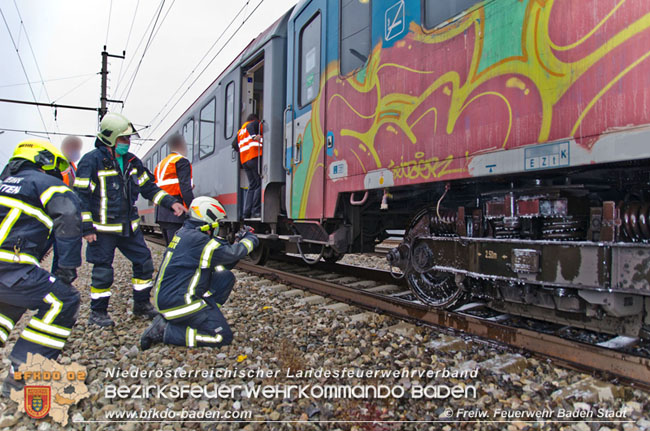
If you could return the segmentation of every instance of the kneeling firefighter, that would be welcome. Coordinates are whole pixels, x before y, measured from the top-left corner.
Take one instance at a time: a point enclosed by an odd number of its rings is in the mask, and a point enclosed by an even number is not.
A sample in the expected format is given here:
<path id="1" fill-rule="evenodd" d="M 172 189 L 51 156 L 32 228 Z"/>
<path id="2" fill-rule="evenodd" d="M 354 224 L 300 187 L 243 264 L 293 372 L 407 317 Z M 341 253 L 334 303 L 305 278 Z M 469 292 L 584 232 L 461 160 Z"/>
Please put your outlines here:
<path id="1" fill-rule="evenodd" d="M 21 334 L 9 356 L 12 368 L 2 387 L 2 395 L 8 397 L 12 389 L 21 390 L 25 381 L 14 381 L 13 374 L 26 360 L 28 353 L 39 354 L 50 359 L 57 359 L 76 321 L 80 298 L 79 293 L 71 284 L 76 278 L 76 268 L 81 265 L 82 220 L 79 199 L 62 181 L 61 173 L 67 169 L 69 164 L 65 157 L 54 145 L 46 141 L 30 140 L 18 144 L 0 179 L 0 348 L 7 340 L 10 333 L 27 309 L 37 310 Z M 47 239 L 53 234 L 58 252 L 58 268 L 54 275 L 39 266 L 39 262 L 51 244 Z"/>
<path id="2" fill-rule="evenodd" d="M 226 302 L 235 283 L 235 278 L 230 269 L 257 246 L 259 241 L 250 228 L 246 228 L 237 235 L 239 241 L 232 245 L 226 240 L 218 236 L 219 230 L 219 221 L 226 216 L 225 210 L 218 200 L 208 197 L 198 197 L 191 202 L 188 219 L 173 238 L 166 251 L 155 284 L 154 303 L 161 314 L 143 334 L 141 338 L 141 347 L 144 351 L 156 342 L 191 347 L 204 346 L 216 347 L 232 343 L 232 331 L 219 308 Z"/>

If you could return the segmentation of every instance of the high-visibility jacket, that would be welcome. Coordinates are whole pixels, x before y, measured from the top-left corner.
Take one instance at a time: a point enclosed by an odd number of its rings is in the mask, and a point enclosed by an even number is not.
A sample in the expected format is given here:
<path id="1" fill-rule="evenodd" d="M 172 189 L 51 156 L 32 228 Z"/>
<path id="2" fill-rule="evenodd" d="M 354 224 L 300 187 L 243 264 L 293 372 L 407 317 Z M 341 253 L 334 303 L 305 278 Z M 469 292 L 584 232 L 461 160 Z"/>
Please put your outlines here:
<path id="1" fill-rule="evenodd" d="M 154 170 L 155 181 L 157 185 L 168 193 L 173 196 L 181 196 L 182 192 L 179 178 L 178 176 L 176 164 L 181 160 L 186 159 L 182 155 L 174 152 L 172 152 L 157 165 Z M 192 168 L 190 163 L 190 183 L 193 187 L 193 181 Z"/>
<path id="2" fill-rule="evenodd" d="M 262 155 L 262 143 L 257 141 L 253 140 L 249 132 L 248 131 L 247 126 L 252 122 L 248 122 L 244 123 L 238 133 L 238 143 L 241 162 L 243 164 L 253 159 Z"/>
<path id="3" fill-rule="evenodd" d="M 69 168 L 65 170 L 62 174 L 62 178 L 64 183 L 69 187 L 73 187 L 76 176 L 76 172 L 77 168 L 74 162 L 70 162 L 70 164 Z"/>

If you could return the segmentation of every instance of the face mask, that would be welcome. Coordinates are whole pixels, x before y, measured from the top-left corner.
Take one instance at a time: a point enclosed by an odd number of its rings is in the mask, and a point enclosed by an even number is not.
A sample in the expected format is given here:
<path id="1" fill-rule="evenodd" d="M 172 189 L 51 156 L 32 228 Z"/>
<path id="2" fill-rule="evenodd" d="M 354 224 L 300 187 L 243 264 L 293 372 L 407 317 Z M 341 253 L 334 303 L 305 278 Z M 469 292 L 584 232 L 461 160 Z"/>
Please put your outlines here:
<path id="1" fill-rule="evenodd" d="M 121 143 L 117 143 L 116 145 L 115 152 L 120 155 L 124 155 L 128 152 L 130 145 L 131 144 Z"/>
<path id="2" fill-rule="evenodd" d="M 80 157 L 80 151 L 74 151 L 69 154 L 68 160 L 74 163 L 78 161 Z"/>

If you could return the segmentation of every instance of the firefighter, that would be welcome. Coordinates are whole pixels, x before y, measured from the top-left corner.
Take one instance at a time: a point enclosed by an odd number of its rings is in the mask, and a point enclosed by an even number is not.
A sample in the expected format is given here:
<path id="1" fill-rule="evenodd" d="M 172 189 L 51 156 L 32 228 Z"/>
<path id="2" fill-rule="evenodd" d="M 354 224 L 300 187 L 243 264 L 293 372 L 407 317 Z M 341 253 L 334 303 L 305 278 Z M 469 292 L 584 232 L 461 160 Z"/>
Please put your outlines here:
<path id="1" fill-rule="evenodd" d="M 170 154 L 157 165 L 154 171 L 154 175 L 158 186 L 169 194 L 181 201 L 186 209 L 194 198 L 192 190 L 193 185 L 192 176 L 192 167 L 187 157 L 187 146 L 184 139 L 181 135 L 176 134 L 170 139 L 169 146 Z M 170 211 L 165 208 L 160 206 L 156 206 L 156 221 L 160 226 L 166 243 L 168 246 L 176 231 L 181 228 L 184 221 L 184 217 L 178 217 Z"/>
<path id="2" fill-rule="evenodd" d="M 260 123 L 257 114 L 250 114 L 246 121 L 238 132 L 236 140 L 240 156 L 241 164 L 247 176 L 249 184 L 248 190 L 246 194 L 243 210 L 243 219 L 258 218 L 261 216 L 261 178 L 259 172 L 259 164 L 261 160 L 262 152 L 262 140 L 260 132 Z"/>
<path id="3" fill-rule="evenodd" d="M 189 217 L 170 243 L 164 256 L 156 281 L 154 302 L 161 315 L 156 317 L 151 326 L 145 330 L 141 338 L 141 347 L 144 351 L 157 342 L 192 347 L 206 346 L 215 347 L 230 344 L 232 340 L 232 332 L 220 308 L 226 301 L 235 283 L 235 278 L 230 269 L 242 258 L 251 252 L 258 243 L 257 237 L 247 228 L 238 234 L 239 241 L 233 245 L 219 236 L 219 221 L 226 216 L 225 210 L 218 200 L 208 197 L 198 197 L 191 202 L 189 213 Z"/>
<path id="4" fill-rule="evenodd" d="M 138 212 L 134 204 L 139 195 L 171 210 L 180 217 L 184 212 L 183 205 L 158 187 L 148 173 L 139 158 L 129 152 L 130 137 L 137 134 L 132 124 L 120 114 L 107 113 L 102 120 L 95 144 L 96 148 L 85 155 L 80 161 L 74 186 L 81 200 L 84 237 L 88 243 L 85 259 L 92 264 L 91 307 L 89 323 L 104 327 L 115 325 L 107 313 L 113 280 L 112 264 L 116 247 L 132 262 L 133 310 L 133 315 L 151 318 L 157 315 L 149 300 L 152 285 L 153 263 L 139 226 Z"/>
<path id="5" fill-rule="evenodd" d="M 62 180 L 68 187 L 72 188 L 75 180 L 77 167 L 75 163 L 79 160 L 83 143 L 79 137 L 70 135 L 64 138 L 61 145 L 61 151 L 68 161 L 70 166 L 66 170 L 62 172 Z M 58 268 L 58 249 L 54 238 L 49 239 L 53 246 L 52 272 L 54 273 Z"/>
<path id="6" fill-rule="evenodd" d="M 61 173 L 67 169 L 69 164 L 62 152 L 48 141 L 30 140 L 19 143 L 0 178 L 0 287 L 0 347 L 6 342 L 10 333 L 27 309 L 36 311 L 21 334 L 9 356 L 12 369 L 3 385 L 2 396 L 9 396 L 12 389 L 21 390 L 25 381 L 14 381 L 13 374 L 26 359 L 28 353 L 39 354 L 47 358 L 57 359 L 76 321 L 80 298 L 79 293 L 71 284 L 76 278 L 76 269 L 81 263 L 81 252 L 82 222 L 78 197 L 61 181 Z M 59 267 L 54 275 L 38 266 L 49 245 L 47 238 L 54 234 L 59 252 Z"/>

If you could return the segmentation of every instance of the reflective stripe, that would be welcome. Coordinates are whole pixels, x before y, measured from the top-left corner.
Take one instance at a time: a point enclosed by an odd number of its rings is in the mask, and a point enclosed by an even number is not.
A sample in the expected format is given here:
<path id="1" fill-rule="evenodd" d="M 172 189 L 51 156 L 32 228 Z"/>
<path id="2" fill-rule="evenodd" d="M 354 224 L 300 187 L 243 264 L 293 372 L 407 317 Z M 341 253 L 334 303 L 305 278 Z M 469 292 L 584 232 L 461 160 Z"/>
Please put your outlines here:
<path id="1" fill-rule="evenodd" d="M 0 245 L 3 244 L 9 233 L 16 222 L 20 216 L 21 210 L 13 207 L 5 217 L 0 225 Z"/>
<path id="2" fill-rule="evenodd" d="M 159 181 L 164 180 L 167 169 L 169 167 L 170 163 L 175 162 L 183 157 L 179 154 L 175 153 L 168 155 L 167 160 L 161 170 L 160 168 L 161 164 L 158 164 L 155 169 L 156 173 L 155 172 L 156 178 L 156 182 L 160 187 Z"/>
<path id="3" fill-rule="evenodd" d="M 96 184 L 92 181 L 90 183 L 90 188 L 92 192 L 94 192 L 96 188 Z"/>
<path id="4" fill-rule="evenodd" d="M 211 343 L 220 343 L 223 339 L 223 338 L 220 334 L 214 335 L 216 336 L 211 336 L 200 334 L 197 333 L 195 336 L 195 340 L 200 342 Z"/>
<path id="5" fill-rule="evenodd" d="M 33 331 L 26 327 L 21 334 L 21 338 L 39 344 L 43 345 L 47 347 L 58 349 L 62 349 L 66 343 L 64 341 L 56 338 L 47 336 Z"/>
<path id="6" fill-rule="evenodd" d="M 34 316 L 30 321 L 28 325 L 36 329 L 55 335 L 61 336 L 67 338 L 71 333 L 70 329 L 67 329 L 56 325 L 46 324 L 39 320 Z"/>
<path id="7" fill-rule="evenodd" d="M 72 191 L 66 186 L 51 186 L 45 191 L 40 195 L 40 200 L 43 206 L 44 208 L 55 193 L 66 193 L 70 191 Z"/>
<path id="8" fill-rule="evenodd" d="M 174 252 L 167 250 L 164 255 L 163 262 L 160 269 L 156 280 L 156 284 L 154 294 L 154 304 L 159 311 L 160 311 L 157 300 L 159 291 L 165 272 L 167 266 Z"/>
<path id="9" fill-rule="evenodd" d="M 149 179 L 149 177 L 146 171 L 137 179 L 137 182 L 138 186 L 141 186 L 145 184 Z"/>
<path id="10" fill-rule="evenodd" d="M 74 184 L 73 186 L 77 188 L 87 188 L 89 187 L 91 182 L 89 178 L 81 178 L 77 177 L 74 182 Z"/>
<path id="11" fill-rule="evenodd" d="M 216 271 L 221 272 L 219 271 L 224 271 L 226 268 L 222 265 L 217 265 L 215 268 Z"/>
<path id="12" fill-rule="evenodd" d="M 108 202 L 106 182 L 106 177 L 118 175 L 118 172 L 114 170 L 100 170 L 97 174 L 99 179 L 100 185 L 100 203 L 99 220 L 101 224 L 106 224 L 107 220 L 107 210 Z M 120 227 L 120 233 L 121 231 L 121 225 Z"/>
<path id="13" fill-rule="evenodd" d="M 121 233 L 122 231 L 122 224 L 107 224 L 93 223 L 94 228 L 98 231 L 103 232 L 114 232 Z"/>
<path id="14" fill-rule="evenodd" d="M 211 238 L 210 240 L 203 249 L 200 260 L 200 268 L 204 269 L 209 268 L 210 261 L 213 253 L 221 244 Z"/>
<path id="15" fill-rule="evenodd" d="M 105 297 L 110 297 L 111 293 L 110 288 L 103 289 L 99 289 L 91 286 L 91 291 L 90 295 L 91 299 L 97 299 Z"/>
<path id="16" fill-rule="evenodd" d="M 137 175 L 137 169 L 135 168 L 133 168 L 130 173 L 129 175 Z"/>
<path id="17" fill-rule="evenodd" d="M 44 316 L 42 320 L 44 323 L 51 324 L 60 312 L 63 306 L 63 302 L 57 298 L 54 294 L 50 292 L 44 297 L 43 301 L 50 304 L 51 306 Z"/>
<path id="18" fill-rule="evenodd" d="M 163 315 L 167 320 L 181 317 L 192 313 L 200 310 L 207 305 L 203 300 L 198 300 L 191 303 L 182 306 L 164 310 L 160 310 Z"/>
<path id="19" fill-rule="evenodd" d="M 0 341 L 2 341 L 2 343 L 6 342 L 8 338 L 8 332 L 7 334 L 3 328 L 0 328 Z"/>
<path id="20" fill-rule="evenodd" d="M 167 194 L 165 191 L 161 190 L 155 194 L 152 200 L 153 200 L 154 204 L 158 205 Z"/>
<path id="21" fill-rule="evenodd" d="M 0 196 L 0 205 L 12 208 L 16 208 L 20 210 L 26 214 L 33 217 L 37 219 L 50 229 L 52 228 L 53 222 L 49 216 L 41 209 L 28 204 L 20 200 L 4 196 Z"/>
<path id="22" fill-rule="evenodd" d="M 262 144 L 256 141 L 253 141 L 249 143 L 240 147 L 240 151 L 243 152 L 245 152 L 254 147 L 261 147 L 262 145 Z"/>
<path id="23" fill-rule="evenodd" d="M 131 222 L 131 229 L 134 233 L 138 227 L 140 223 L 141 219 L 139 217 Z"/>
<path id="24" fill-rule="evenodd" d="M 192 278 L 188 287 L 187 293 L 183 296 L 185 296 L 185 302 L 188 304 L 192 303 L 192 297 L 193 297 L 195 293 L 195 289 L 200 279 L 201 274 L 201 270 L 197 269 L 194 274 Z"/>
<path id="25" fill-rule="evenodd" d="M 14 328 L 15 324 L 13 320 L 2 314 L 0 314 L 0 325 L 5 328 L 6 328 L 9 333 L 13 328 Z"/>
<path id="26" fill-rule="evenodd" d="M 173 179 L 164 180 L 156 183 L 160 187 L 168 185 L 179 184 L 179 179 L 177 178 L 171 178 Z"/>
<path id="27" fill-rule="evenodd" d="M 82 221 L 85 222 L 91 222 L 93 221 L 92 217 L 92 213 L 90 212 L 82 212 Z"/>
<path id="28" fill-rule="evenodd" d="M 186 343 L 188 347 L 194 347 L 196 343 L 195 344 L 196 334 L 196 329 L 194 329 L 190 327 L 189 326 L 186 330 Z"/>
<path id="29" fill-rule="evenodd" d="M 239 242 L 242 243 L 247 249 L 249 254 L 253 249 L 255 247 L 250 239 L 244 239 Z"/>
<path id="30" fill-rule="evenodd" d="M 25 253 L 20 253 L 16 254 L 15 252 L 11 252 L 3 250 L 0 250 L 0 261 L 12 263 L 31 264 L 39 266 L 39 261 L 33 256 L 29 255 Z"/>
<path id="31" fill-rule="evenodd" d="M 149 279 L 150 280 L 145 280 L 133 278 L 131 279 L 133 287 L 134 290 L 139 291 L 144 290 L 153 286 L 153 280 Z"/>

